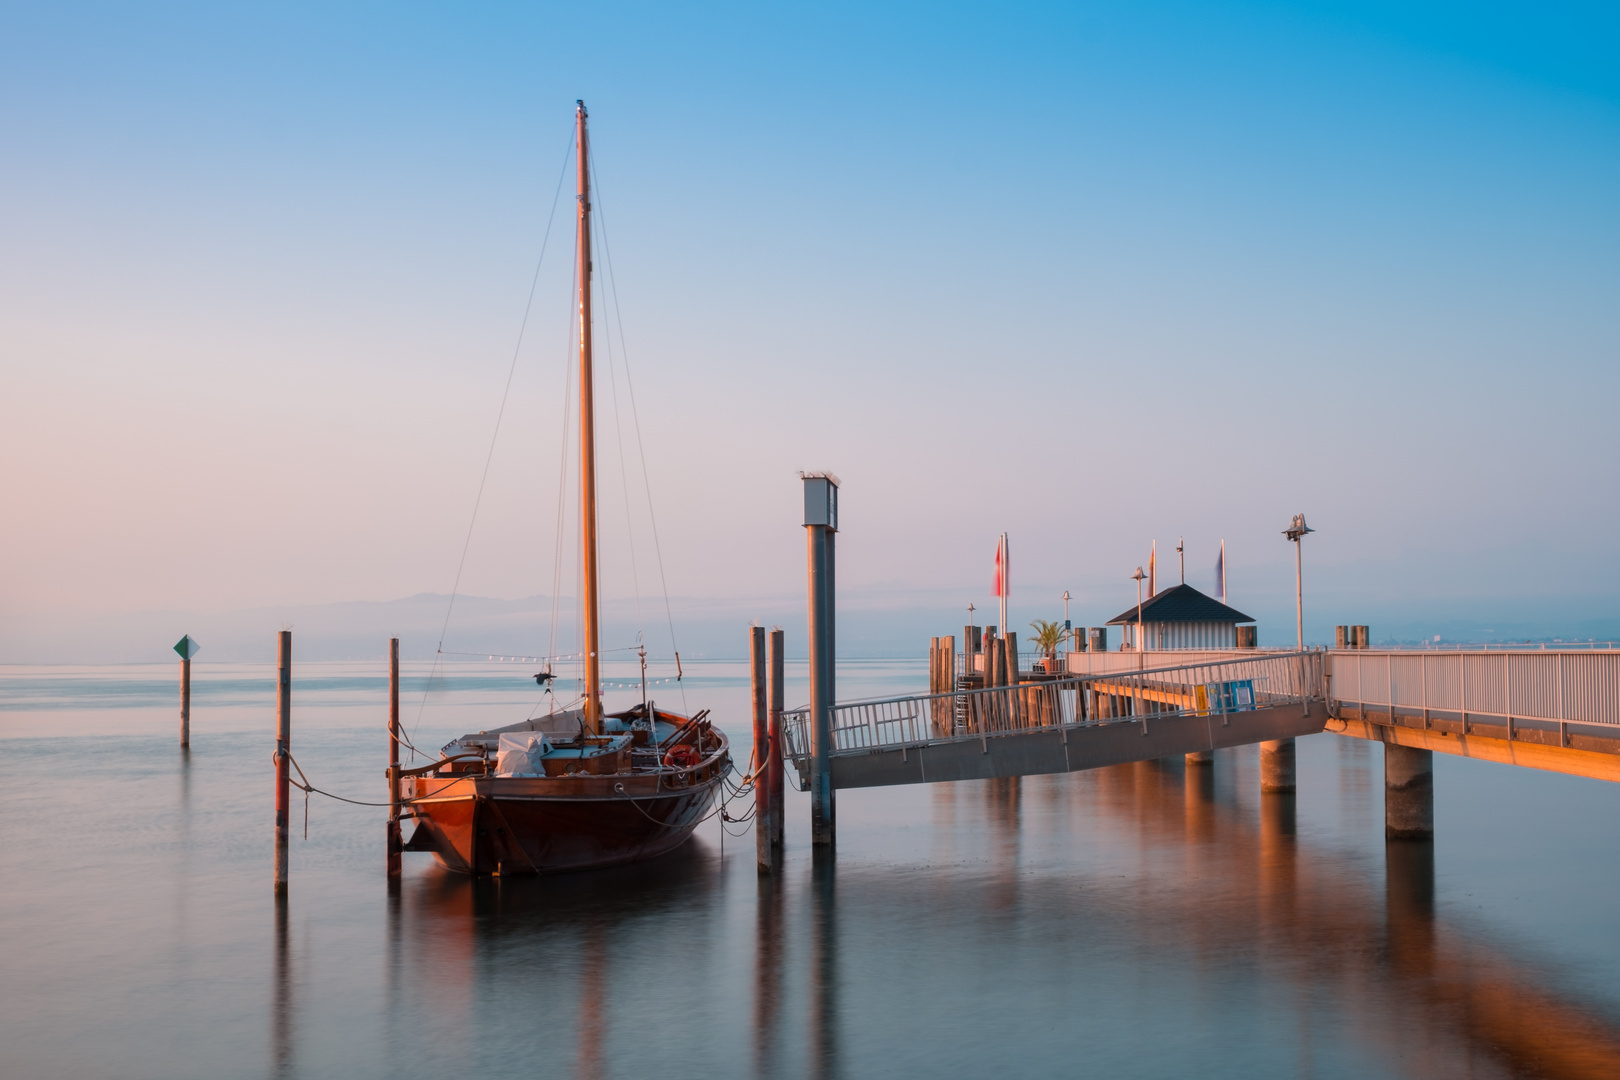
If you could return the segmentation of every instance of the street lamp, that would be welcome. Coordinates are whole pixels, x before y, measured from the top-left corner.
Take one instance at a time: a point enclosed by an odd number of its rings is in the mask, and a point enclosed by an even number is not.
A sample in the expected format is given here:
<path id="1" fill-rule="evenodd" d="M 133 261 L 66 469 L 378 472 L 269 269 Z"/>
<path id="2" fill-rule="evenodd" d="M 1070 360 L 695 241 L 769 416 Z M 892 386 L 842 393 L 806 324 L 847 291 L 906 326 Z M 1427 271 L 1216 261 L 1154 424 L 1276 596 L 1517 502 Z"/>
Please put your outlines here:
<path id="1" fill-rule="evenodd" d="M 1299 650 L 1303 651 L 1302 577 L 1301 540 L 1304 535 L 1314 532 L 1306 523 L 1304 514 L 1295 514 L 1289 527 L 1282 534 L 1296 545 L 1296 597 L 1297 643 Z"/>
<path id="2" fill-rule="evenodd" d="M 1139 654 L 1139 667 L 1141 664 L 1141 654 L 1143 650 L 1143 608 L 1142 583 L 1146 578 L 1141 566 L 1138 566 L 1131 578 L 1137 582 L 1138 590 L 1138 619 L 1136 629 L 1136 650 Z"/>
<path id="3" fill-rule="evenodd" d="M 1070 593 L 1066 590 L 1062 595 L 1062 599 L 1064 603 L 1064 613 L 1065 617 L 1064 624 L 1065 636 L 1069 637 L 1072 632 L 1069 609 Z"/>

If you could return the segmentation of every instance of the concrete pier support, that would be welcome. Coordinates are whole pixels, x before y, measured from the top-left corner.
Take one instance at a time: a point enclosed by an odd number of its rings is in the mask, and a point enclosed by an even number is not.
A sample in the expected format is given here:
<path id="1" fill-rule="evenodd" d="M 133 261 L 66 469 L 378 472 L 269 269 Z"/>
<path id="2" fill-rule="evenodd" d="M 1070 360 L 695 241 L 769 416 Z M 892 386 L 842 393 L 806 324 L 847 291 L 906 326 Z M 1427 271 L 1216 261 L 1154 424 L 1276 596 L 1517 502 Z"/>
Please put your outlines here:
<path id="1" fill-rule="evenodd" d="M 812 845 L 830 847 L 835 843 L 835 796 L 831 781 L 830 759 L 832 748 L 831 710 L 836 700 L 835 679 L 836 652 L 835 637 L 834 537 L 837 527 L 837 482 L 830 474 L 803 474 L 809 587 L 808 608 L 811 762 L 810 778 Z"/>
<path id="2" fill-rule="evenodd" d="M 1203 765 L 1214 765 L 1214 751 L 1208 750 L 1189 752 L 1184 755 L 1184 762 L 1186 766 Z"/>
<path id="3" fill-rule="evenodd" d="M 1261 791 L 1267 793 L 1296 792 L 1296 758 L 1295 739 L 1288 739 L 1263 741 L 1260 746 Z"/>
<path id="4" fill-rule="evenodd" d="M 1433 810 L 1433 752 L 1392 744 L 1384 744 L 1386 839 L 1430 840 L 1434 835 Z"/>

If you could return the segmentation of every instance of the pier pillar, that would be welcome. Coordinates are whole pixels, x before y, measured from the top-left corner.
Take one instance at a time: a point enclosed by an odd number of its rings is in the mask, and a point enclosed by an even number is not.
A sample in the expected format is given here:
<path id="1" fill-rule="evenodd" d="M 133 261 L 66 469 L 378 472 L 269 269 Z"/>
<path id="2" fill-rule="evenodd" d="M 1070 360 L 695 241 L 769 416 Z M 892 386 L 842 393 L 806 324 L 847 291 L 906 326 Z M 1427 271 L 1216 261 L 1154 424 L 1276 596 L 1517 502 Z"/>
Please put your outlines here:
<path id="1" fill-rule="evenodd" d="M 389 643 L 389 815 L 386 838 L 386 876 L 391 886 L 397 886 L 402 874 L 401 788 L 400 775 L 401 766 L 399 751 L 399 638 L 390 638 Z"/>
<path id="2" fill-rule="evenodd" d="M 1261 791 L 1268 793 L 1296 792 L 1296 758 L 1295 739 L 1287 739 L 1261 741 L 1260 748 Z"/>
<path id="3" fill-rule="evenodd" d="M 750 630 L 750 664 L 752 691 L 751 699 L 754 746 L 753 763 L 751 768 L 755 810 L 756 858 L 758 873 L 769 874 L 772 870 L 769 776 L 770 743 L 765 630 L 762 626 L 752 626 Z"/>
<path id="4" fill-rule="evenodd" d="M 769 706 L 768 721 L 769 737 L 767 773 L 769 822 L 768 827 L 773 857 L 780 857 L 784 847 L 785 786 L 783 756 L 782 718 L 785 696 L 784 686 L 785 676 L 784 632 L 780 629 L 773 629 L 769 636 Z"/>
<path id="5" fill-rule="evenodd" d="M 182 750 L 189 751 L 190 737 L 191 671 L 191 660 L 199 650 L 197 643 L 185 634 L 173 648 L 181 658 L 180 695 L 180 746 Z"/>
<path id="6" fill-rule="evenodd" d="M 274 892 L 284 896 L 288 887 L 289 798 L 290 708 L 290 679 L 291 631 L 279 632 L 278 647 L 277 707 L 277 729 L 275 763 L 276 786 L 275 805 L 275 869 Z"/>
<path id="7" fill-rule="evenodd" d="M 808 628 L 810 659 L 811 819 L 813 845 L 831 847 L 835 841 L 835 802 L 830 775 L 830 757 L 832 749 L 831 713 L 835 691 L 833 673 L 835 665 L 834 540 L 837 518 L 837 482 L 830 474 L 803 475 L 809 585 L 808 608 Z"/>
<path id="8" fill-rule="evenodd" d="M 1430 840 L 1434 837 L 1433 805 L 1433 752 L 1386 743 L 1384 747 L 1386 839 Z"/>
<path id="9" fill-rule="evenodd" d="M 1190 766 L 1213 765 L 1214 761 L 1214 754 L 1212 750 L 1203 750 L 1186 753 L 1184 757 L 1185 765 Z"/>

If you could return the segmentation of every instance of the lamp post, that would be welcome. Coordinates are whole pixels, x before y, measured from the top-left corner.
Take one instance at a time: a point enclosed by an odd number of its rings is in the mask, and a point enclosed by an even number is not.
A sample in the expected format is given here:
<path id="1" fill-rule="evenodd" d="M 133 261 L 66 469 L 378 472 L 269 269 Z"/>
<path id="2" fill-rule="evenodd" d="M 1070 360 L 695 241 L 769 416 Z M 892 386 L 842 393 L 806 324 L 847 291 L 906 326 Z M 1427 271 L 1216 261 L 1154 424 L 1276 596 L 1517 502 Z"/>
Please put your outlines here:
<path id="1" fill-rule="evenodd" d="M 964 636 L 965 674 L 971 676 L 975 670 L 975 659 L 979 650 L 974 639 L 976 631 L 975 605 L 970 601 L 967 607 L 969 618 L 969 623 Z"/>
<path id="2" fill-rule="evenodd" d="M 1138 566 L 1131 578 L 1136 581 L 1138 588 L 1138 618 L 1136 626 L 1136 650 L 1139 655 L 1139 668 L 1142 662 L 1143 640 L 1143 610 L 1142 583 L 1146 578 L 1141 566 Z"/>
<path id="3" fill-rule="evenodd" d="M 1302 578 L 1301 538 L 1305 535 L 1315 531 L 1307 525 L 1303 513 L 1294 515 L 1290 527 L 1284 530 L 1283 535 L 1296 545 L 1296 598 L 1297 648 L 1303 652 Z"/>

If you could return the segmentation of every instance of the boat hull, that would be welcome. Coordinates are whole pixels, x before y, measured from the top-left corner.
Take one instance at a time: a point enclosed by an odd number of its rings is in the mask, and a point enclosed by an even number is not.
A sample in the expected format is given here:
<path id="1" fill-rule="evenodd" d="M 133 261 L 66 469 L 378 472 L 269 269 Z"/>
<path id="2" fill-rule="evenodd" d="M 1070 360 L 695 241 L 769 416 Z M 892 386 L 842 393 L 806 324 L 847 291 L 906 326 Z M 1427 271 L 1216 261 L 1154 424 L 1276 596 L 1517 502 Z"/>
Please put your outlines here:
<path id="1" fill-rule="evenodd" d="M 469 874 L 547 874 L 611 866 L 656 857 L 683 845 L 712 808 L 721 791 L 723 773 L 717 771 L 702 782 L 671 788 L 654 778 L 616 776 L 553 778 L 493 777 L 424 777 L 417 780 L 409 802 L 418 826 L 405 850 L 431 851 L 446 869 Z"/>

